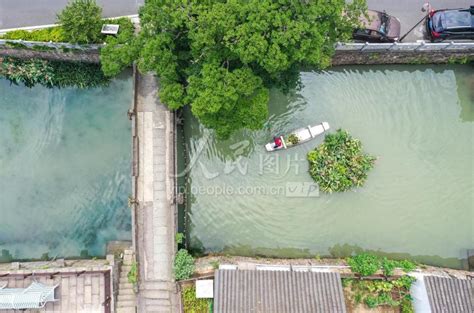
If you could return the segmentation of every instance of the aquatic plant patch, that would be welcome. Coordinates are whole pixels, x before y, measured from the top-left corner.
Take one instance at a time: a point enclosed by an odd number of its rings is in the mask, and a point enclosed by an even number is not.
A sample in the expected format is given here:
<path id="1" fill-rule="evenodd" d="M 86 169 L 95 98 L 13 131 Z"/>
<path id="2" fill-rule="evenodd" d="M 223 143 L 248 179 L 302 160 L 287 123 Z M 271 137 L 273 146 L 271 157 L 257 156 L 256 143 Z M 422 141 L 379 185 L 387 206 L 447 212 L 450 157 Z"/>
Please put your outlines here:
<path id="1" fill-rule="evenodd" d="M 51 88 L 54 87 L 68 87 L 87 88 L 107 85 L 111 79 L 104 76 L 99 65 L 93 64 L 74 62 L 50 61 L 37 59 L 23 60 L 11 58 L 0 58 L 0 77 L 2 76 L 15 84 L 23 83 L 26 87 L 32 87 L 38 84 Z"/>
<path id="2" fill-rule="evenodd" d="M 354 187 L 359 187 L 363 185 L 367 178 L 368 172 L 373 167 L 376 157 L 363 153 L 361 140 L 353 138 L 347 131 L 339 129 L 335 133 L 326 135 L 323 143 L 308 153 L 307 157 L 310 166 L 309 171 L 312 178 L 318 183 L 320 190 L 330 193 L 346 191 Z"/>

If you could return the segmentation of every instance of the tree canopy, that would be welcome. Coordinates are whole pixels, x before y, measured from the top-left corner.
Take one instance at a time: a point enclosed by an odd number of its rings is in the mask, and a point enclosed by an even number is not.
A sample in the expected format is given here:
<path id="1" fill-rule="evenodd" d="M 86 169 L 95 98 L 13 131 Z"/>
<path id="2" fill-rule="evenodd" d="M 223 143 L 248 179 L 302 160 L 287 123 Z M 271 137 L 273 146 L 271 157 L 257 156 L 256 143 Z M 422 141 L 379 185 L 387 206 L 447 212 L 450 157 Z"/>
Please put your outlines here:
<path id="1" fill-rule="evenodd" d="M 102 52 L 102 66 L 106 75 L 114 75 L 136 60 L 141 71 L 154 71 L 160 78 L 160 99 L 173 110 L 189 104 L 194 115 L 207 127 L 215 129 L 219 137 L 226 138 L 234 131 L 241 128 L 257 129 L 261 128 L 268 114 L 269 88 L 273 86 L 284 86 L 290 84 L 296 70 L 303 65 L 321 68 L 329 66 L 336 41 L 348 39 L 359 16 L 365 9 L 365 0 L 355 0 L 349 5 L 343 0 L 238 0 L 217 1 L 183 0 L 147 0 L 140 11 L 141 30 L 131 43 L 117 43 Z"/>
<path id="2" fill-rule="evenodd" d="M 58 21 L 62 26 L 65 38 L 68 42 L 77 43 L 96 43 L 101 35 L 100 30 L 102 22 L 101 19 L 102 9 L 98 6 L 94 0 L 74 0 L 67 5 L 64 9 L 57 17 Z"/>

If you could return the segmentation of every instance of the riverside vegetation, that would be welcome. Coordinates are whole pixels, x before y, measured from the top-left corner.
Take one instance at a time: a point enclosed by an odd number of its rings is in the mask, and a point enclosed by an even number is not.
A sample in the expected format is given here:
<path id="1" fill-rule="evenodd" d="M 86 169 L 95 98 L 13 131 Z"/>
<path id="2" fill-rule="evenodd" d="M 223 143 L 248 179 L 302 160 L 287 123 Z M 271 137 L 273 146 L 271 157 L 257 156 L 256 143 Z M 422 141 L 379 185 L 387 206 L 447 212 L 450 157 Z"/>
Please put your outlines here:
<path id="1" fill-rule="evenodd" d="M 348 298 L 353 305 L 358 305 L 363 303 L 370 308 L 374 308 L 378 306 L 384 306 L 399 307 L 401 313 L 413 313 L 412 300 L 410 293 L 411 284 L 417 279 L 408 275 L 404 275 L 396 279 L 388 280 L 394 273 L 394 268 L 400 268 L 407 273 L 414 270 L 417 265 L 407 260 L 398 261 L 385 258 L 382 259 L 374 255 L 363 253 L 347 259 L 347 262 L 353 272 L 359 275 L 359 279 L 343 279 L 343 284 Z M 364 277 L 373 275 L 381 269 L 386 280 L 360 280 Z"/>
<path id="2" fill-rule="evenodd" d="M 11 58 L 0 58 L 0 77 L 2 76 L 14 84 L 18 84 L 22 83 L 28 87 L 32 87 L 38 83 L 49 88 L 56 87 L 66 87 L 87 88 L 107 85 L 110 79 L 103 74 L 98 65 L 75 62 L 51 61 L 37 59 L 23 60 Z"/>
<path id="3" fill-rule="evenodd" d="M 58 16 L 59 26 L 45 29 L 31 31 L 19 30 L 6 33 L 2 38 L 16 40 L 20 39 L 30 41 L 85 43 L 108 43 L 112 45 L 129 41 L 133 37 L 134 27 L 129 18 L 109 19 L 101 20 L 101 8 L 92 0 L 73 0 Z M 22 83 L 29 87 L 39 84 L 49 87 L 68 87 L 87 88 L 107 85 L 111 79 L 104 75 L 99 65 L 76 62 L 50 61 L 37 59 L 23 60 L 11 58 L 0 58 L 0 74 L 15 84 Z M 101 35 L 101 25 L 111 23 L 120 25 L 118 37 Z M 45 47 L 39 46 L 32 49 L 45 50 Z M 22 48 L 22 44 L 18 44 L 16 48 Z M 103 48 L 108 51 L 107 47 Z"/>
<path id="4" fill-rule="evenodd" d="M 349 39 L 361 13 L 365 11 L 366 6 L 364 0 L 355 0 L 348 4 L 343 0 L 299 1 L 244 0 L 216 1 L 209 2 L 192 0 L 188 1 L 147 1 L 140 10 L 141 32 L 132 40 L 124 43 L 119 40 L 102 50 L 101 57 L 102 69 L 106 75 L 113 76 L 137 60 L 139 70 L 145 72 L 152 71 L 160 77 L 160 99 L 171 109 L 176 109 L 189 105 L 193 114 L 207 127 L 214 129 L 220 138 L 226 138 L 240 128 L 260 129 L 268 115 L 269 88 L 276 87 L 286 90 L 295 86 L 298 78 L 298 70 L 302 65 L 320 69 L 329 66 L 336 41 Z"/>

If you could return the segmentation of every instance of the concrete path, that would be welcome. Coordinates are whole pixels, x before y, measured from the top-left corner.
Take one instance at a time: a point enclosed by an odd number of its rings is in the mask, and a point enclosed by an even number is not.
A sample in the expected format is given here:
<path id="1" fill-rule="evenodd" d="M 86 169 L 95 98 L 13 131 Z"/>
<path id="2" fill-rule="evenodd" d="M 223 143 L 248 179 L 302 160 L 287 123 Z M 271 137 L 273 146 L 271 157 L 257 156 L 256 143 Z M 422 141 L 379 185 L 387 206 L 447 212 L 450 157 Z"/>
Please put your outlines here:
<path id="1" fill-rule="evenodd" d="M 138 302 L 139 312 L 176 312 L 176 286 L 174 282 L 172 271 L 172 260 L 175 253 L 175 247 L 174 192 L 174 179 L 172 178 L 174 161 L 173 131 L 172 118 L 170 111 L 159 102 L 156 92 L 158 88 L 156 78 L 152 75 L 138 75 L 136 90 L 137 96 L 137 128 L 139 159 L 139 172 L 137 186 L 137 199 L 139 203 L 137 211 L 137 249 L 140 272 L 139 297 Z"/>

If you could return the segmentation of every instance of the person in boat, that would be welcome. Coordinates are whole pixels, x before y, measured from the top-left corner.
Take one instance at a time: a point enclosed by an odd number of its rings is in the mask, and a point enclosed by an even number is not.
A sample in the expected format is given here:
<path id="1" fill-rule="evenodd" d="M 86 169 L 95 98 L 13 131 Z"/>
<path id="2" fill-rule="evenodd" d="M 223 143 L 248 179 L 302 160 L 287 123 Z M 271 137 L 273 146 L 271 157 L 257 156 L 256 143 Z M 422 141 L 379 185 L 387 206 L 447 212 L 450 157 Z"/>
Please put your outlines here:
<path id="1" fill-rule="evenodd" d="M 274 148 L 280 148 L 282 145 L 282 141 L 280 137 L 274 137 L 274 144 L 275 144 Z"/>

